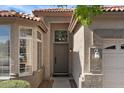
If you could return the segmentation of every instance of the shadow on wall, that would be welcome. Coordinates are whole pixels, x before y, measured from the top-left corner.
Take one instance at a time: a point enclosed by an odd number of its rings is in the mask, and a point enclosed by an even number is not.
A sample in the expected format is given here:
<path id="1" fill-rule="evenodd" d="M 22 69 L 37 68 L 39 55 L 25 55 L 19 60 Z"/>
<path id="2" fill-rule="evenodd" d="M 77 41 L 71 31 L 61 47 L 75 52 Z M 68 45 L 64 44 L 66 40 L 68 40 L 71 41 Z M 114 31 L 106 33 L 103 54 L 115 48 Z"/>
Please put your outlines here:
<path id="1" fill-rule="evenodd" d="M 75 52 L 74 50 L 73 55 L 73 76 L 75 81 L 77 85 L 78 88 L 79 86 L 79 81 L 80 83 L 79 79 L 82 72 L 81 58 L 80 53 L 79 52 Z"/>

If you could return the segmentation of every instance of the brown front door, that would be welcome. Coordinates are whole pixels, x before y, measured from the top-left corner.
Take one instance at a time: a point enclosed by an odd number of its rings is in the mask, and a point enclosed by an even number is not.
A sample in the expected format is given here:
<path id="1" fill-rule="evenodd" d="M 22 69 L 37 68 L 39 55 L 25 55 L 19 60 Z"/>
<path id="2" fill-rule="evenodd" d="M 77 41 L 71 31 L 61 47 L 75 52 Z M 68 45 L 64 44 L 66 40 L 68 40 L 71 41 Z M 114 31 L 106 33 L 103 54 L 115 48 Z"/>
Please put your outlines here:
<path id="1" fill-rule="evenodd" d="M 54 74 L 61 74 L 68 73 L 68 44 L 54 44 Z"/>

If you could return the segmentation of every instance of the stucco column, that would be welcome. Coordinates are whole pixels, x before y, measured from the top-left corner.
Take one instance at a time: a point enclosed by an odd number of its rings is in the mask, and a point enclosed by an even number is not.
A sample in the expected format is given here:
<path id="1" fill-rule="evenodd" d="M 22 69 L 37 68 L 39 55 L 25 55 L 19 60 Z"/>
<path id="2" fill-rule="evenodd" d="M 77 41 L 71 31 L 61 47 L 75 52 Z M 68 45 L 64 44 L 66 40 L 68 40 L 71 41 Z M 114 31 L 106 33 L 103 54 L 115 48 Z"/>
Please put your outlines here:
<path id="1" fill-rule="evenodd" d="M 45 74 L 44 78 L 47 80 L 51 79 L 50 78 L 50 29 L 48 27 L 48 32 L 44 34 L 44 41 L 43 39 L 44 45 L 43 56 L 43 60 L 45 61 L 43 61 L 45 69 Z"/>

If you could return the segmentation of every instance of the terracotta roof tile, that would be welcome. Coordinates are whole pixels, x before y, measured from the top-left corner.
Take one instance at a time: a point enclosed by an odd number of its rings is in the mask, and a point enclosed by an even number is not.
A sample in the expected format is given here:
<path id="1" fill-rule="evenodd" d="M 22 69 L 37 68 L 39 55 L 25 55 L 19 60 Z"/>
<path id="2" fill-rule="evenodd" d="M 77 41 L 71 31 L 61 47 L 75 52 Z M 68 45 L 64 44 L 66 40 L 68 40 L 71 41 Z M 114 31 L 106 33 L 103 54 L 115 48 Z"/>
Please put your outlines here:
<path id="1" fill-rule="evenodd" d="M 104 10 L 102 11 L 109 12 L 124 12 L 124 6 L 105 6 L 101 8 Z"/>
<path id="2" fill-rule="evenodd" d="M 37 9 L 32 11 L 35 12 L 33 11 L 37 12 L 35 11 L 40 12 L 73 12 L 74 9 L 70 9 L 58 8 L 51 8 L 47 9 Z"/>
<path id="3" fill-rule="evenodd" d="M 75 9 L 71 9 L 57 8 L 52 8 L 48 9 L 37 9 L 32 11 L 35 12 L 71 12 L 71 14 L 74 10 Z M 101 10 L 108 12 L 120 12 L 118 11 L 122 12 L 121 11 L 123 12 L 124 10 L 124 6 L 104 6 L 100 8 L 103 9 Z"/>
<path id="4" fill-rule="evenodd" d="M 42 20 L 38 17 L 33 16 L 28 14 L 23 13 L 14 11 L 12 9 L 11 11 L 5 10 L 1 10 L 0 13 L 0 17 L 16 17 L 23 18 L 36 21 L 40 21 Z"/>
<path id="5" fill-rule="evenodd" d="M 34 15 L 39 16 L 39 14 L 40 12 L 40 16 L 72 16 L 74 9 L 70 9 L 58 8 L 51 8 L 49 9 L 40 9 L 34 10 L 32 11 Z M 37 15 L 37 13 L 38 13 L 38 14 Z"/>

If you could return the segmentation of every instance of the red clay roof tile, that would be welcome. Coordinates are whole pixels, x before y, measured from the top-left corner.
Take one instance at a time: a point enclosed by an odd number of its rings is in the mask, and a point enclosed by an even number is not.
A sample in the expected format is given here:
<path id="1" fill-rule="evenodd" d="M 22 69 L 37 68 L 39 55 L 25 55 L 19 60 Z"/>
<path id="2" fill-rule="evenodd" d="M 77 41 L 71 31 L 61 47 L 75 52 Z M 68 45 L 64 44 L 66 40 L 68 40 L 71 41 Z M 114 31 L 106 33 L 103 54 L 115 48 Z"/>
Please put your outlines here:
<path id="1" fill-rule="evenodd" d="M 48 13 L 53 12 L 57 13 L 56 12 L 58 13 L 59 11 L 60 13 L 63 12 L 73 13 L 74 11 L 74 9 L 70 9 L 58 8 L 50 8 L 48 9 L 37 9 L 32 11 L 33 13 L 36 12 L 42 12 L 46 13 L 47 12 Z M 101 7 L 102 10 L 106 12 L 124 12 L 124 6 L 105 6 Z"/>
<path id="2" fill-rule="evenodd" d="M 33 11 L 43 12 L 73 12 L 74 9 L 70 9 L 58 8 L 51 8 L 47 9 L 37 9 L 32 11 L 35 12 Z"/>
<path id="3" fill-rule="evenodd" d="M 124 6 L 106 6 L 102 7 L 102 10 L 106 12 L 124 12 Z"/>
<path id="4" fill-rule="evenodd" d="M 0 13 L 0 17 L 16 17 L 23 18 L 36 21 L 40 21 L 42 20 L 38 17 L 33 16 L 28 14 L 23 13 L 14 11 L 13 10 L 11 11 L 5 10 L 1 10 Z"/>

